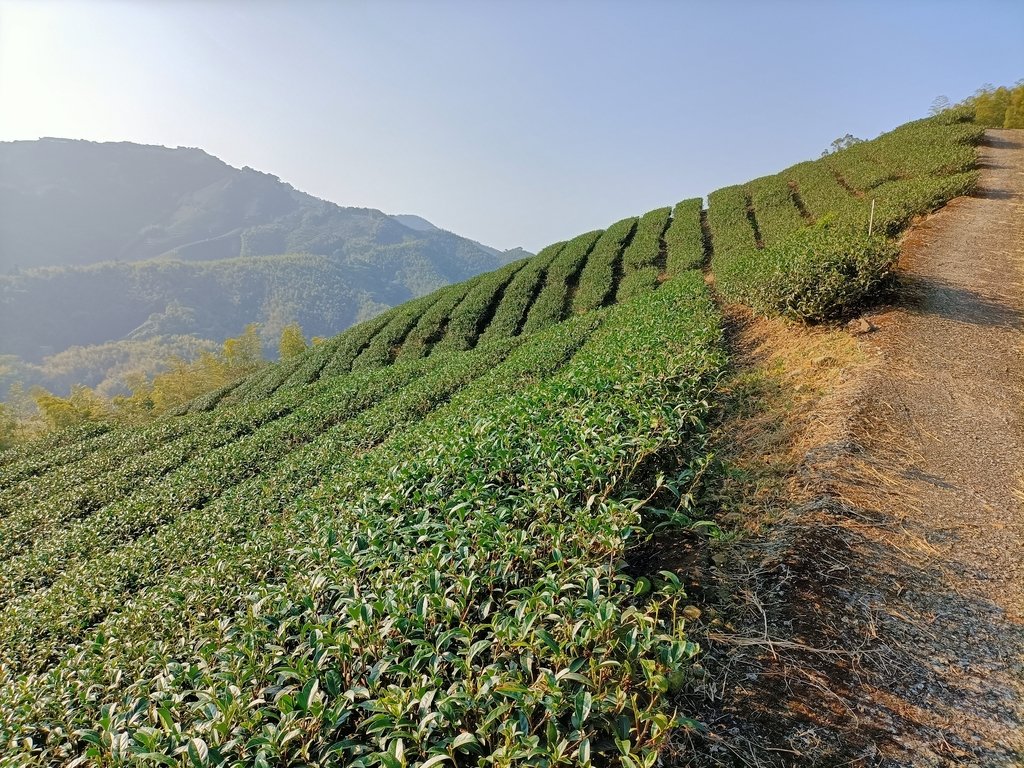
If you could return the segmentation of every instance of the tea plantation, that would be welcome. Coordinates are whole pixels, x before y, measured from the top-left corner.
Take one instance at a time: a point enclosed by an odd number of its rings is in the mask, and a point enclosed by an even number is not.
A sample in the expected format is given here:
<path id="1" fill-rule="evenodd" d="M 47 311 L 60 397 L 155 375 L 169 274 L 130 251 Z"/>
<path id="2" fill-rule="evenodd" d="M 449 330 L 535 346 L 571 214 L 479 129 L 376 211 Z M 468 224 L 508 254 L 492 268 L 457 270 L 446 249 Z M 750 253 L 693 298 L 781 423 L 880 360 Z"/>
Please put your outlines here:
<path id="1" fill-rule="evenodd" d="M 719 477 L 709 434 L 718 414 L 717 385 L 729 366 L 720 307 L 732 302 L 813 322 L 840 317 L 873 296 L 892 277 L 898 235 L 917 217 L 974 188 L 975 148 L 983 133 L 966 110 L 953 110 L 761 179 L 691 199 L 553 244 L 531 258 L 409 302 L 142 428 L 98 426 L 59 433 L 0 455 L 0 765 L 384 766 L 655 765 L 670 731 L 693 726 L 675 698 L 699 649 L 687 635 L 683 573 L 638 573 L 633 554 L 649 537 L 715 514 L 703 501 Z"/>

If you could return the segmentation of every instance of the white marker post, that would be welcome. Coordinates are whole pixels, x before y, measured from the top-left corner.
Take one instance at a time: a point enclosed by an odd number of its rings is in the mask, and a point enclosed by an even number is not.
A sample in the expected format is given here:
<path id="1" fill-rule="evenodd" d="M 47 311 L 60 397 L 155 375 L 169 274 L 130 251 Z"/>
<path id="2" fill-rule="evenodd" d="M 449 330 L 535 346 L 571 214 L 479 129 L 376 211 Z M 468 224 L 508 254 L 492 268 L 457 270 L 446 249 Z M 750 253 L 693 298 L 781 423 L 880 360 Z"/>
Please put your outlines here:
<path id="1" fill-rule="evenodd" d="M 873 233 L 873 219 L 875 208 L 875 199 L 873 198 L 871 202 L 870 214 L 869 219 L 869 229 L 868 234 L 870 238 Z"/>

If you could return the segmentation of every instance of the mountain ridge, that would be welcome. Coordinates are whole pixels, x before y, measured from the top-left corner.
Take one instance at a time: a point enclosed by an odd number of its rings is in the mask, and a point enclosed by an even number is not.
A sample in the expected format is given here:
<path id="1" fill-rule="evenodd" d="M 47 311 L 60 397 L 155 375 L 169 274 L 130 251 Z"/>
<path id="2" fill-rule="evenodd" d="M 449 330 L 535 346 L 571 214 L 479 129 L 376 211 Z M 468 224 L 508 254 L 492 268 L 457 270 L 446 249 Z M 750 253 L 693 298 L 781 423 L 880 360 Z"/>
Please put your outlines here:
<path id="1" fill-rule="evenodd" d="M 267 231 L 267 216 L 311 228 L 311 218 L 346 216 L 343 222 L 335 218 L 330 224 L 344 223 L 347 234 L 365 237 L 380 229 L 378 242 L 391 244 L 413 233 L 455 237 L 475 245 L 491 255 L 503 252 L 438 227 L 416 215 L 390 215 L 372 207 L 343 206 L 297 189 L 277 176 L 245 165 L 238 169 L 200 148 L 50 137 L 0 143 L 0 268 L 9 269 L 169 257 L 188 259 L 211 259 L 200 246 L 220 243 L 213 258 L 302 252 L 330 254 L 327 247 L 338 243 L 318 241 L 308 234 L 291 243 L 275 239 L 281 233 Z M 26 257 L 17 245 L 39 235 L 33 220 L 43 213 L 52 216 L 56 207 L 62 221 L 71 218 L 70 213 L 109 213 L 104 208 L 118 207 L 120 216 L 135 212 L 140 232 L 118 243 L 82 244 L 44 251 L 47 242 L 38 243 Z M 106 197 L 89 200 L 78 187 L 83 177 L 108 179 Z M 141 171 L 124 172 L 123 164 L 128 161 L 145 164 Z M 178 176 L 169 179 L 171 159 L 178 160 Z M 92 210 L 68 211 L 73 205 L 90 205 Z M 208 237 L 194 237 L 197 227 Z M 228 244 L 239 246 L 230 252 L 223 247 Z M 79 163 L 69 173 L 68 162 Z M 143 217 L 138 207 L 150 207 Z M 19 253 L 24 262 L 12 262 Z"/>
<path id="2" fill-rule="evenodd" d="M 246 166 L 237 169 L 200 148 L 53 138 L 0 143 L 0 354 L 17 358 L 13 365 L 35 383 L 50 384 L 20 363 L 36 365 L 72 347 L 99 347 L 111 342 L 188 335 L 217 342 L 238 334 L 249 322 L 261 323 L 265 347 L 272 351 L 282 326 L 298 321 L 310 335 L 330 336 L 387 308 L 529 255 L 520 249 L 503 252 L 437 227 L 414 229 L 378 209 L 345 207 L 300 191 L 278 177 Z M 80 383 L 97 385 L 94 374 Z"/>

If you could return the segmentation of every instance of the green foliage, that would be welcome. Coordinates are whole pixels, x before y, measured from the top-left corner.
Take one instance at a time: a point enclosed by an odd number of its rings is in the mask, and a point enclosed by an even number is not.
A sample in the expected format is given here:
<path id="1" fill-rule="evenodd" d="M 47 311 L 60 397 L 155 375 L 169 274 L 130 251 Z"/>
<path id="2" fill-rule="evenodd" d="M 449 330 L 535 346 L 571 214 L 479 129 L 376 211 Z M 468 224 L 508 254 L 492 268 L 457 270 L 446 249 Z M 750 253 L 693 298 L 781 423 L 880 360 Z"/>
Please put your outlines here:
<path id="1" fill-rule="evenodd" d="M 474 279 L 435 293 L 433 300 L 405 339 L 397 356 L 399 360 L 413 359 L 425 356 L 430 353 L 433 346 L 444 336 L 452 314 L 456 307 L 461 305 L 467 293 L 477 286 L 479 279 Z"/>
<path id="2" fill-rule="evenodd" d="M 244 379 L 230 382 L 222 386 L 209 391 L 189 401 L 175 407 L 168 411 L 168 415 L 181 416 L 190 413 L 199 413 L 211 410 L 215 407 L 243 383 Z"/>
<path id="3" fill-rule="evenodd" d="M 579 278 L 578 286 L 572 299 L 572 312 L 578 314 L 593 311 L 609 304 L 614 298 L 622 268 L 621 261 L 624 248 L 635 232 L 638 220 L 635 216 L 613 223 L 601 236 L 595 245 Z"/>
<path id="4" fill-rule="evenodd" d="M 111 397 L 83 385 L 74 385 L 67 397 L 58 396 L 41 387 L 33 387 L 29 401 L 31 406 L 26 408 L 24 403 L 6 411 L 16 425 L 8 439 L 22 442 L 39 433 L 64 432 L 105 421 L 140 423 L 183 408 L 192 400 L 205 393 L 210 396 L 231 390 L 239 380 L 263 365 L 257 327 L 253 324 L 239 337 L 226 340 L 220 352 L 216 354 L 205 350 L 193 360 L 176 357 L 162 363 L 163 370 L 149 376 L 145 374 L 146 367 L 133 373 L 124 374 L 123 386 L 128 389 L 127 394 L 116 394 Z M 7 402 L 14 403 L 27 400 L 14 393 L 19 386 L 12 389 Z M 47 443 L 53 445 L 53 438 L 48 438 Z"/>
<path id="5" fill-rule="evenodd" d="M 737 253 L 744 253 L 756 246 L 756 241 L 748 210 L 749 206 L 749 198 L 744 188 L 740 186 L 730 186 L 718 190 L 709 194 L 708 220 L 713 240 L 714 260 L 712 265 L 717 273 L 717 264 Z"/>
<path id="6" fill-rule="evenodd" d="M 16 445 L 0 454 L 0 463 L 3 469 L 2 478 L 3 484 L 13 484 L 42 474 L 80 459 L 91 451 L 93 439 L 100 439 L 109 432 L 112 425 L 108 422 L 86 422 L 76 427 L 55 432 L 46 430 L 36 431 L 30 429 L 29 421 L 39 416 L 33 397 L 19 383 L 10 387 L 4 408 L 7 415 L 16 421 Z"/>
<path id="7" fill-rule="evenodd" d="M 1008 106 L 1004 115 L 1004 119 L 1003 128 L 1012 129 L 1020 129 L 1024 128 L 1024 83 L 1016 87 L 1012 90 Z"/>
<path id="8" fill-rule="evenodd" d="M 226 339 L 219 354 L 203 353 L 194 361 L 175 360 L 168 370 L 158 374 L 148 381 L 143 380 L 135 382 L 130 395 L 114 397 L 111 404 L 118 419 L 137 422 L 147 420 L 183 406 L 201 395 L 220 390 L 251 374 L 265 365 L 258 326 L 250 323 L 240 336 Z"/>
<path id="9" fill-rule="evenodd" d="M 0 451 L 5 451 L 11 448 L 15 445 L 18 428 L 17 420 L 5 404 L 0 403 Z"/>
<path id="10" fill-rule="evenodd" d="M 808 161 L 791 167 L 779 175 L 792 181 L 806 209 L 813 219 L 819 219 L 824 216 L 841 214 L 857 205 L 857 199 L 855 193 L 843 187 L 836 174 L 826 163 L 819 161 Z"/>
<path id="11" fill-rule="evenodd" d="M 511 281 L 532 262 L 525 260 L 520 260 L 494 272 L 484 276 L 477 282 L 453 311 L 443 334 L 435 346 L 435 351 L 459 351 L 472 348 L 493 317 Z"/>
<path id="12" fill-rule="evenodd" d="M 522 329 L 523 333 L 533 333 L 561 320 L 571 306 L 572 294 L 576 289 L 580 274 L 589 255 L 602 235 L 602 230 L 582 234 L 570 240 L 551 262 L 547 269 L 544 282 L 530 308 Z"/>
<path id="13" fill-rule="evenodd" d="M 404 365 L 339 381 L 296 406 L 284 400 L 250 412 L 228 413 L 203 435 L 185 435 L 186 440 L 202 440 L 182 462 L 182 440 L 168 445 L 174 464 L 167 467 L 150 455 L 150 481 L 135 494 L 130 489 L 141 475 L 126 476 L 120 467 L 96 477 L 89 496 L 96 511 L 66 526 L 53 504 L 17 512 L 3 520 L 6 541 L 24 544 L 13 532 L 30 528 L 48 535 L 26 551 L 14 545 L 0 569 L 0 604 L 13 622 L 0 622 L 0 660 L 29 667 L 38 661 L 45 649 L 72 639 L 89 615 L 160 577 L 177 562 L 187 561 L 189 552 L 220 537 L 249 534 L 268 509 L 264 504 L 245 503 L 250 496 L 277 506 L 316 480 L 315 463 L 324 439 L 340 453 L 379 442 L 395 426 L 418 417 L 467 381 L 501 360 L 508 350 L 507 344 L 467 361 L 435 365 L 426 377 L 423 364 Z M 44 607 L 19 597 L 26 587 L 46 588 L 53 602 Z M 268 472 L 277 481 L 272 496 L 262 477 Z M 279 478 L 271 471 L 282 461 L 286 476 Z M 81 506 L 72 497 L 64 515 Z M 135 470 L 145 473 L 145 463 Z"/>
<path id="14" fill-rule="evenodd" d="M 976 160 L 975 146 L 983 137 L 983 129 L 979 126 L 958 122 L 948 122 L 946 117 L 940 116 L 908 123 L 874 140 L 858 144 L 828 157 L 824 162 L 852 188 L 865 193 L 888 181 L 906 179 L 926 175 L 939 176 L 968 171 L 974 167 Z"/>
<path id="15" fill-rule="evenodd" d="M 353 359 L 352 370 L 357 370 L 387 365 L 394 361 L 406 337 L 435 300 L 435 294 L 402 304 L 390 313 L 388 323 L 370 339 L 366 347 Z"/>
<path id="16" fill-rule="evenodd" d="M 646 213 L 638 219 L 635 233 L 622 254 L 622 268 L 624 276 L 628 276 L 632 271 L 646 267 L 658 265 L 661 259 L 661 238 L 669 224 L 670 216 L 672 211 L 671 207 L 663 207 Z"/>
<path id="17" fill-rule="evenodd" d="M 33 390 L 32 395 L 42 419 L 49 429 L 58 430 L 77 426 L 83 423 L 100 421 L 110 416 L 107 404 L 88 387 L 75 386 L 67 398 L 59 397 L 39 388 Z"/>
<path id="18" fill-rule="evenodd" d="M 745 188 L 749 196 L 752 215 L 756 220 L 762 244 L 767 247 L 777 244 L 793 232 L 807 225 L 808 221 L 803 218 L 795 202 L 794 195 L 794 187 L 783 173 L 779 175 L 762 177 L 748 183 Z"/>
<path id="19" fill-rule="evenodd" d="M 559 242 L 544 248 L 519 271 L 506 286 L 492 319 L 480 336 L 481 341 L 518 336 L 531 305 L 542 287 L 549 267 L 565 246 L 566 242 Z"/>
<path id="20" fill-rule="evenodd" d="M 302 354 L 308 348 L 305 339 L 301 326 L 297 323 L 292 323 L 285 326 L 281 332 L 278 347 L 278 352 L 280 360 L 287 360 Z"/>
<path id="21" fill-rule="evenodd" d="M 829 149 L 822 152 L 822 157 L 856 145 L 865 141 L 848 133 L 843 136 L 836 139 L 831 142 Z"/>
<path id="22" fill-rule="evenodd" d="M 873 232 L 891 238 L 898 236 L 916 216 L 930 212 L 954 197 L 972 193 L 977 181 L 975 144 L 981 139 L 982 129 L 968 122 L 970 110 L 950 110 L 928 119 L 911 122 L 872 141 L 859 142 L 816 162 L 799 164 L 779 174 L 711 193 L 708 218 L 713 236 L 715 284 L 728 299 L 744 302 L 764 313 L 782 313 L 810 321 L 833 318 L 865 302 L 885 281 L 891 270 L 895 246 L 877 238 L 866 238 L 874 202 Z M 807 229 L 811 219 L 818 222 L 813 229 Z"/>
<path id="23" fill-rule="evenodd" d="M 667 248 L 662 238 L 669 224 L 672 207 L 665 207 L 648 212 L 639 218 L 634 235 L 622 255 L 622 277 L 615 293 L 615 301 L 628 300 L 638 295 L 654 290 L 663 268 L 667 268 Z"/>
<path id="24" fill-rule="evenodd" d="M 586 764 L 652 765 L 675 720 L 663 693 L 696 651 L 678 617 L 684 597 L 674 573 L 658 577 L 639 603 L 635 581 L 621 569 L 626 552 L 663 513 L 644 508 L 652 466 L 673 467 L 665 486 L 691 489 L 707 464 L 708 393 L 722 365 L 718 318 L 699 275 L 691 275 L 639 300 L 499 346 L 480 344 L 472 352 L 431 356 L 397 393 L 276 461 L 260 461 L 261 473 L 226 492 L 231 497 L 165 517 L 164 522 L 94 558 L 75 562 L 35 601 L 15 597 L 0 613 L 0 737 L 17 760 L 109 762 L 119 754 L 275 765 L 386 764 L 385 753 L 418 765 L 445 757 L 507 765 L 559 756 Z M 370 380 L 385 381 L 403 365 L 318 382 L 319 397 L 338 385 L 366 392 Z M 311 419 L 324 412 L 323 403 L 306 411 Z"/>
<path id="25" fill-rule="evenodd" d="M 722 264 L 716 274 L 716 283 L 722 293 L 731 300 L 742 302 L 762 313 L 786 315 L 797 319 L 816 321 L 840 316 L 864 302 L 889 280 L 899 252 L 898 245 L 883 237 L 836 232 L 824 227 L 803 228 L 762 251 L 751 250 Z"/>
<path id="26" fill-rule="evenodd" d="M 662 272 L 658 266 L 646 266 L 637 268 L 623 276 L 619 283 L 616 301 L 627 301 L 639 295 L 655 290 Z"/>
<path id="27" fill-rule="evenodd" d="M 906 228 L 914 217 L 926 214 L 940 207 L 954 197 L 972 194 L 976 190 L 978 175 L 976 170 L 942 177 L 924 177 L 890 182 L 879 187 L 875 216 L 875 231 L 894 237 Z"/>
<path id="28" fill-rule="evenodd" d="M 985 86 L 980 89 L 971 97 L 966 100 L 962 106 L 973 111 L 974 120 L 982 126 L 994 128 L 1024 128 L 1024 81 L 1019 81 L 1013 88 Z"/>
<path id="29" fill-rule="evenodd" d="M 969 123 L 976 122 L 976 114 L 974 108 L 968 105 L 959 105 L 940 111 L 935 115 L 936 121 L 942 124 L 950 125 L 960 123 Z"/>
<path id="30" fill-rule="evenodd" d="M 302 364 L 304 357 L 300 354 L 274 364 L 265 366 L 254 373 L 246 377 L 228 390 L 218 389 L 213 392 L 223 392 L 219 396 L 215 396 L 216 402 L 221 402 L 229 404 L 257 402 L 273 394 L 294 372 Z M 192 410 L 194 401 L 185 407 L 185 412 Z M 197 404 L 195 410 L 210 410 Z"/>
<path id="31" fill-rule="evenodd" d="M 665 239 L 667 250 L 667 272 L 670 277 L 678 275 L 688 270 L 697 269 L 703 265 L 705 258 L 704 235 L 701 224 L 703 202 L 701 198 L 694 198 L 679 202 L 673 210 L 671 223 L 665 233 Z"/>
<path id="32" fill-rule="evenodd" d="M 234 380 L 221 380 L 171 417 L 136 426 L 90 422 L 0 454 L 0 739 L 10 764 L 119 764 L 133 759 L 165 764 L 402 766 L 555 764 L 653 766 L 679 718 L 667 693 L 684 677 L 696 649 L 681 618 L 685 597 L 677 573 L 634 575 L 629 558 L 660 526 L 687 524 L 700 513 L 715 475 L 709 435 L 724 358 L 720 317 L 699 271 L 705 248 L 699 198 L 618 223 L 547 248 L 536 257 L 389 310 L 313 348 Z M 898 249 L 892 240 L 912 217 L 972 188 L 972 145 L 980 130 L 947 112 L 813 162 L 710 195 L 708 216 L 718 291 L 759 311 L 812 320 L 840 316 L 886 283 Z M 253 330 L 202 364 L 253 366 Z M 866 237 L 867 209 L 874 198 L 877 236 Z M 173 375 L 163 390 L 187 390 Z"/>
<path id="33" fill-rule="evenodd" d="M 37 386 L 58 394 L 70 393 L 71 387 L 80 384 L 91 387 L 100 395 L 107 398 L 128 392 L 133 382 L 151 378 L 168 367 L 171 360 L 195 360 L 202 352 L 218 352 L 220 344 L 185 335 L 170 335 L 143 339 L 129 338 L 97 345 L 69 347 L 61 352 L 44 357 L 39 363 L 29 363 L 9 356 L 5 372 L 10 381 L 18 381 L 30 388 Z"/>
<path id="34" fill-rule="evenodd" d="M 343 343 L 349 337 L 347 332 L 315 345 L 296 361 L 296 365 L 281 382 L 280 389 L 285 390 L 304 386 L 317 380 L 325 368 L 336 356 Z"/>
<path id="35" fill-rule="evenodd" d="M 248 324 L 242 335 L 224 341 L 221 355 L 224 365 L 232 371 L 250 371 L 259 367 L 264 362 L 262 354 L 262 346 L 259 335 L 258 324 Z"/>
<path id="36" fill-rule="evenodd" d="M 310 380 L 314 380 L 318 377 L 327 377 L 351 372 L 353 362 L 368 346 L 374 337 L 393 321 L 401 307 L 385 312 L 370 320 L 365 321 L 345 331 L 336 338 L 332 349 L 323 350 L 328 355 L 322 367 Z M 322 356 L 319 352 L 309 356 L 312 361 Z"/>

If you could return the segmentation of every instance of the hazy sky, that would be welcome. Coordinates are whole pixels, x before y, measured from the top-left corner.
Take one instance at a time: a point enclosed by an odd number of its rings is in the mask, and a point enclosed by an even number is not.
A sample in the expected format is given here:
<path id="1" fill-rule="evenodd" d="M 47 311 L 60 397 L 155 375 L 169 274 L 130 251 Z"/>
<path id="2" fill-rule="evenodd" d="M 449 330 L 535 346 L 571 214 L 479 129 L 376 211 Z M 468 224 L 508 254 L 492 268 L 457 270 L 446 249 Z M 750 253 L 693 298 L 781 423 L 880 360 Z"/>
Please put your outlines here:
<path id="1" fill-rule="evenodd" d="M 230 163 L 274 173 L 300 189 L 341 204 L 423 215 L 435 224 L 499 247 L 540 246 L 616 220 L 815 157 L 835 138 L 848 132 L 866 139 L 926 112 L 937 94 L 959 101 L 984 83 L 1011 84 L 1024 76 L 1024 2 L 688 2 L 265 2 L 73 2 L 0 0 L 0 141 L 54 136 L 200 147 Z"/>

